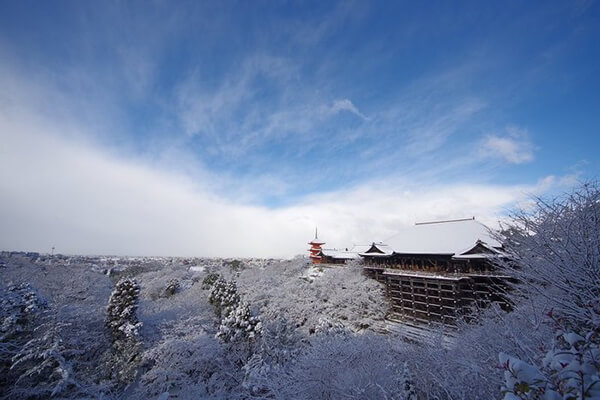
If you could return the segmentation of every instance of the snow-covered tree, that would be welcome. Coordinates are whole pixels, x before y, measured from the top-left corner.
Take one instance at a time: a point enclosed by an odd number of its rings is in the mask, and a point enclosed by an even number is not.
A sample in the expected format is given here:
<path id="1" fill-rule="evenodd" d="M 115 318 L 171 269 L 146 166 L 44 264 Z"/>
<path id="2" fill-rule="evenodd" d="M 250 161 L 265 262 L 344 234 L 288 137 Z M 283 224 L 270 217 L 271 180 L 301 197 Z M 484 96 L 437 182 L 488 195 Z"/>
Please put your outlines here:
<path id="1" fill-rule="evenodd" d="M 249 341 L 254 340 L 261 334 L 262 330 L 261 322 L 258 318 L 251 315 L 247 302 L 239 301 L 226 315 L 221 321 L 216 337 L 228 343 L 232 342 Z"/>
<path id="2" fill-rule="evenodd" d="M 82 389 L 74 374 L 72 364 L 67 358 L 70 352 L 64 345 L 61 336 L 61 330 L 69 325 L 51 319 L 39 325 L 35 330 L 35 336 L 25 344 L 13 358 L 10 370 L 18 371 L 19 377 L 15 383 L 19 386 L 11 391 L 14 398 L 26 398 L 53 397 L 73 387 L 78 390 Z"/>
<path id="3" fill-rule="evenodd" d="M 271 321 L 263 325 L 262 333 L 254 352 L 243 368 L 245 373 L 244 386 L 254 395 L 264 394 L 269 393 L 270 383 L 273 376 L 281 372 L 288 364 L 292 362 L 307 348 L 308 342 L 302 333 L 286 320 L 282 319 Z"/>
<path id="4" fill-rule="evenodd" d="M 46 301 L 40 297 L 37 291 L 29 283 L 15 284 L 10 283 L 7 288 L 0 290 L 0 387 L 8 388 L 16 384 L 21 377 L 26 371 L 23 361 L 26 353 L 25 348 L 30 348 L 29 344 L 36 340 L 36 329 L 42 321 L 47 305 Z M 18 398 L 16 394 L 11 398 Z M 16 360 L 20 365 L 15 365 Z"/>
<path id="5" fill-rule="evenodd" d="M 36 290 L 32 288 L 30 284 L 26 283 L 18 284 L 10 284 L 7 289 L 0 291 L 0 343 L 6 344 L 9 341 L 17 338 L 20 334 L 31 330 L 37 316 L 41 310 L 45 308 L 46 302 L 39 295 Z"/>
<path id="6" fill-rule="evenodd" d="M 236 308 L 240 300 L 236 285 L 234 281 L 227 281 L 220 277 L 213 283 L 210 293 L 209 301 L 215 308 L 215 312 L 218 317 L 222 317 L 227 316 L 230 312 Z"/>
<path id="7" fill-rule="evenodd" d="M 178 280 L 176 279 L 171 279 L 168 283 L 166 287 L 163 292 L 163 296 L 166 297 L 170 297 L 174 295 L 180 288 L 180 284 Z"/>
<path id="8" fill-rule="evenodd" d="M 110 366 L 112 371 L 111 375 L 121 381 L 128 381 L 134 378 L 141 339 L 140 336 L 140 329 L 142 325 L 137 316 L 138 301 L 140 290 L 139 286 L 135 280 L 128 278 L 122 278 L 116 285 L 110 297 L 106 312 L 106 321 L 105 323 L 111 339 L 113 350 L 107 362 Z"/>
<path id="9" fill-rule="evenodd" d="M 595 183 L 585 183 L 569 194 L 552 200 L 535 199 L 535 204 L 529 209 L 516 213 L 505 227 L 500 237 L 511 262 L 503 265 L 507 272 L 520 280 L 521 284 L 517 286 L 515 294 L 522 294 L 522 298 L 534 298 L 563 319 L 564 323 L 582 327 L 594 318 L 589 305 L 596 301 L 600 295 L 600 187 Z"/>
<path id="10" fill-rule="evenodd" d="M 155 345 L 144 352 L 143 358 L 144 372 L 140 378 L 140 383 L 133 398 L 146 399 L 154 399 L 167 392 L 181 400 L 210 399 L 235 399 L 243 396 L 238 396 L 239 391 L 244 391 L 241 384 L 243 378 L 241 370 L 229 361 L 226 350 L 214 337 L 195 325 L 195 321 L 182 321 L 189 327 L 194 327 L 186 332 L 180 329 L 171 330 Z"/>
<path id="11" fill-rule="evenodd" d="M 516 292 L 516 300 L 524 304 L 534 304 L 550 316 L 545 323 L 553 325 L 554 333 L 551 347 L 537 358 L 524 360 L 521 354 L 502 352 L 499 357 L 504 370 L 504 384 L 505 400 L 522 399 L 583 399 L 600 398 L 600 189 L 595 182 L 582 185 L 567 196 L 547 201 L 538 198 L 532 211 L 517 214 L 503 232 L 505 248 L 511 259 L 511 263 L 503 267 L 521 280 Z"/>
<path id="12" fill-rule="evenodd" d="M 113 344 L 118 348 L 126 342 L 130 340 L 137 340 L 139 336 L 139 329 L 142 324 L 137 317 L 138 298 L 140 292 L 140 288 L 136 281 L 132 279 L 124 278 L 117 283 L 115 288 L 110 297 L 107 309 L 106 321 L 106 325 L 113 339 Z"/>

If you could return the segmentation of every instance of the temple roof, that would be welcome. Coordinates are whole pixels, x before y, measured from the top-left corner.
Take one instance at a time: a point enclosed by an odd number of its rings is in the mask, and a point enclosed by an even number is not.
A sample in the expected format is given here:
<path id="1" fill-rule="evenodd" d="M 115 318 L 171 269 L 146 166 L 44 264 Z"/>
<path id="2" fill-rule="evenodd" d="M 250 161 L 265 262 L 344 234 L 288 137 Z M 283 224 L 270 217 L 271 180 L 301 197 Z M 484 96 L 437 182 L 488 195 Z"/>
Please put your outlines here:
<path id="1" fill-rule="evenodd" d="M 417 254 L 421 255 L 428 254 L 442 255 L 469 256 L 464 258 L 476 258 L 481 253 L 473 250 L 484 248 L 488 256 L 492 253 L 496 253 L 501 244 L 491 235 L 489 228 L 473 219 L 463 219 L 459 220 L 418 223 L 400 232 L 381 243 L 374 243 L 367 252 L 362 252 L 361 255 L 378 256 L 384 256 L 394 254 Z"/>
<path id="2" fill-rule="evenodd" d="M 359 258 L 359 256 L 357 252 L 347 251 L 343 250 L 329 249 L 324 249 L 320 252 L 325 256 L 326 256 L 338 259 L 354 259 Z"/>

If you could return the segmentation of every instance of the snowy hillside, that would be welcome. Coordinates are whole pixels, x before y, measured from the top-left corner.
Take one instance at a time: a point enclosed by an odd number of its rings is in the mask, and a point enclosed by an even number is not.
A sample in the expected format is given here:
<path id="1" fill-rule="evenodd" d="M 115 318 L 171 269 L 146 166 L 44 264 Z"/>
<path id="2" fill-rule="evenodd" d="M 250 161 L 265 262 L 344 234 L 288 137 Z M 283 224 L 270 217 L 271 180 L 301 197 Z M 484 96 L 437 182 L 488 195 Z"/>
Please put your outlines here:
<path id="1" fill-rule="evenodd" d="M 499 237 L 511 261 L 499 266 L 522 282 L 509 294 L 513 307 L 509 313 L 497 308 L 479 310 L 476 322 L 460 322 L 450 338 L 436 329 L 389 325 L 384 319 L 389 306 L 380 283 L 364 277 L 360 263 L 334 267 L 313 267 L 302 257 L 290 260 L 167 258 L 77 257 L 0 252 L 0 399 L 79 398 L 125 399 L 489 399 L 600 399 L 600 282 L 598 278 L 600 251 L 598 244 L 600 191 L 594 186 L 584 186 L 566 198 L 537 204 L 537 211 L 517 214 Z"/>

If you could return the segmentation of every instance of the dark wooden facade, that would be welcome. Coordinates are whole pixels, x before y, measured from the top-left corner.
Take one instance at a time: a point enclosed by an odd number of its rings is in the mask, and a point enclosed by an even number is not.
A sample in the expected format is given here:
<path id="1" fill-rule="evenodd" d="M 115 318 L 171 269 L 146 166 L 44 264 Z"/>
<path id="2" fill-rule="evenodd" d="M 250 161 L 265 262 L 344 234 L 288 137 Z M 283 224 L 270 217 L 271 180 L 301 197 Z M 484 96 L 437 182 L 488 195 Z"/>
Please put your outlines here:
<path id="1" fill-rule="evenodd" d="M 377 248 L 369 250 L 373 255 L 361 254 L 365 260 L 364 270 L 366 275 L 385 284 L 387 294 L 392 304 L 391 319 L 421 324 L 441 323 L 447 325 L 454 325 L 457 318 L 467 315 L 475 307 L 485 307 L 494 302 L 504 307 L 508 306 L 503 295 L 508 288 L 510 278 L 497 272 L 490 258 L 485 255 L 488 250 L 474 248 L 472 252 L 456 257 L 450 254 L 384 254 Z"/>

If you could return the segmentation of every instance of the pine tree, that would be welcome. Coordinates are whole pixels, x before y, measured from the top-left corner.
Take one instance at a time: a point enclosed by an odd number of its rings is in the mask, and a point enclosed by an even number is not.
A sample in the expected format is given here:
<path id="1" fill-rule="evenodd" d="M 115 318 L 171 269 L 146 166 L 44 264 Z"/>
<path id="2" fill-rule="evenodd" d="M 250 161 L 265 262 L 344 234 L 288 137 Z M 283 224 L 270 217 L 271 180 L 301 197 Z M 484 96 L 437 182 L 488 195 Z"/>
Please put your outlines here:
<path id="1" fill-rule="evenodd" d="M 219 277 L 213 284 L 209 297 L 209 301 L 215 308 L 215 312 L 218 317 L 226 317 L 232 310 L 236 308 L 240 300 L 236 285 L 234 281 L 227 282 L 223 278 Z"/>
<path id="2" fill-rule="evenodd" d="M 124 382 L 130 381 L 135 377 L 141 344 L 140 331 L 142 324 L 138 319 L 136 314 L 138 303 L 140 288 L 135 280 L 127 278 L 123 278 L 117 284 L 109 299 L 105 324 L 111 339 L 112 345 L 112 353 L 108 357 L 107 363 L 111 371 L 111 375 L 119 381 Z"/>
<path id="3" fill-rule="evenodd" d="M 236 342 L 252 340 L 256 339 L 262 332 L 262 326 L 258 318 L 252 316 L 249 309 L 248 304 L 242 301 L 237 304 L 220 323 L 216 337 L 226 342 Z"/>
<path id="4" fill-rule="evenodd" d="M 131 340 L 137 340 L 142 323 L 138 321 L 136 313 L 138 305 L 138 301 L 140 290 L 139 286 L 133 279 L 124 278 L 119 281 L 111 295 L 109 300 L 109 304 L 107 308 L 106 325 L 113 340 L 113 345 L 119 347 L 121 342 Z"/>

